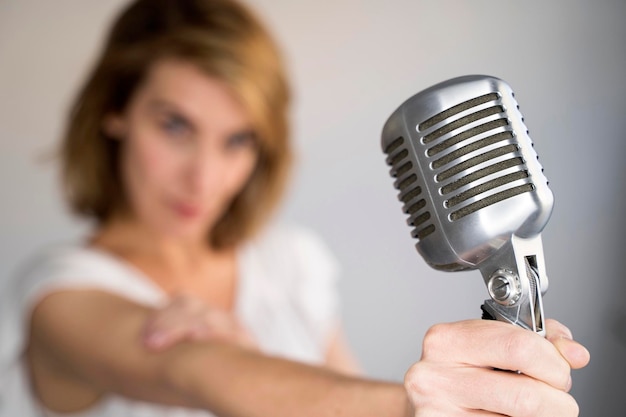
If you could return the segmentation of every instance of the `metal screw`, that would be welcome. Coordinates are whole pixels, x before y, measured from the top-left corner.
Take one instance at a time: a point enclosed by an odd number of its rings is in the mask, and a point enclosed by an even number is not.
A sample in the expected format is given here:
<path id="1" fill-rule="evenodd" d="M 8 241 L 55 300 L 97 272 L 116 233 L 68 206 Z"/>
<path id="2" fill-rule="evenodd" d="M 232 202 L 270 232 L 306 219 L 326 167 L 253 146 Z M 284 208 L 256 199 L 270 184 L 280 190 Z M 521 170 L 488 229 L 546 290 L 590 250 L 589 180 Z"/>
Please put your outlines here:
<path id="1" fill-rule="evenodd" d="M 510 306 L 519 300 L 521 292 L 518 276 L 511 272 L 504 270 L 497 270 L 492 275 L 488 283 L 488 290 L 491 297 L 497 302 L 501 304 Z"/>
<path id="2" fill-rule="evenodd" d="M 492 287 L 493 297 L 498 300 L 503 301 L 507 299 L 510 293 L 510 284 L 506 278 L 499 276 L 492 278 Z"/>

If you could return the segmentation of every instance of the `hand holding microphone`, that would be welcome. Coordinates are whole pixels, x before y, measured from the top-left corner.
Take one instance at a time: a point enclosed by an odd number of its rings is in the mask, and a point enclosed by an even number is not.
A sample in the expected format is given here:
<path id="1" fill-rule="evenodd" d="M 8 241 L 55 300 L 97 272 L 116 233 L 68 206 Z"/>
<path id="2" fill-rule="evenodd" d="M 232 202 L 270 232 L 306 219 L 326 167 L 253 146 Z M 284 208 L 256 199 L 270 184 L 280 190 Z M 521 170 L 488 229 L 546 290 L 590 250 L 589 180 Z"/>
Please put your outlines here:
<path id="1" fill-rule="evenodd" d="M 426 335 L 421 360 L 406 374 L 406 386 L 418 416 L 470 415 L 545 416 L 578 416 L 578 405 L 567 392 L 571 385 L 570 370 L 585 366 L 590 357 L 586 349 L 572 340 L 568 329 L 559 323 L 545 320 L 542 297 L 549 288 L 540 234 L 552 213 L 553 198 L 512 91 L 504 81 L 490 76 L 465 76 L 442 82 L 415 95 L 402 104 L 387 120 L 382 133 L 382 146 L 412 232 L 418 251 L 429 265 L 442 271 L 480 270 L 491 298 L 482 304 L 483 318 L 494 319 L 504 323 L 473 320 L 451 324 L 433 326 Z M 518 373 L 502 372 L 496 369 L 512 370 Z"/>
<path id="2" fill-rule="evenodd" d="M 571 386 L 570 370 L 583 367 L 589 362 L 589 355 L 585 348 L 572 339 L 568 328 L 549 318 L 546 322 L 546 338 L 520 327 L 498 321 L 470 320 L 454 323 L 434 325 L 425 335 L 421 360 L 411 367 L 405 377 L 405 386 L 416 417 L 452 417 L 499 416 L 524 417 L 576 417 L 580 413 L 575 399 L 568 393 Z M 521 373 L 497 371 L 493 368 L 521 370 Z"/>

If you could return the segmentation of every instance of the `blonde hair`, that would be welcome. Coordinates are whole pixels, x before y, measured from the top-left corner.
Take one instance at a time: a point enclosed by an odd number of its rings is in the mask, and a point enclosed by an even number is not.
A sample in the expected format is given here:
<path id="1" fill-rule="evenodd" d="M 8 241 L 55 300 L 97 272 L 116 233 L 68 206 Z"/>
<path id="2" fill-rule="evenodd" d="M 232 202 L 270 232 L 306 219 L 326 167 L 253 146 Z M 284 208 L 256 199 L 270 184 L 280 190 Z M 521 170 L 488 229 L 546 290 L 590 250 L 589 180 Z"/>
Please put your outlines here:
<path id="1" fill-rule="evenodd" d="M 253 122 L 259 142 L 259 153 L 256 166 L 250 179 L 208 235 L 210 243 L 217 248 L 235 245 L 252 235 L 268 218 L 281 196 L 285 185 L 291 160 L 287 116 L 289 100 L 289 89 L 277 47 L 266 30 L 249 10 L 234 0 L 137 0 L 127 7 L 115 21 L 100 57 L 72 107 L 61 148 L 63 184 L 70 207 L 76 213 L 103 223 L 126 204 L 119 168 L 120 143 L 107 136 L 103 129 L 103 121 L 106 115 L 122 112 L 149 69 L 157 61 L 164 58 L 183 59 L 196 65 L 209 75 L 227 83 L 245 106 Z"/>

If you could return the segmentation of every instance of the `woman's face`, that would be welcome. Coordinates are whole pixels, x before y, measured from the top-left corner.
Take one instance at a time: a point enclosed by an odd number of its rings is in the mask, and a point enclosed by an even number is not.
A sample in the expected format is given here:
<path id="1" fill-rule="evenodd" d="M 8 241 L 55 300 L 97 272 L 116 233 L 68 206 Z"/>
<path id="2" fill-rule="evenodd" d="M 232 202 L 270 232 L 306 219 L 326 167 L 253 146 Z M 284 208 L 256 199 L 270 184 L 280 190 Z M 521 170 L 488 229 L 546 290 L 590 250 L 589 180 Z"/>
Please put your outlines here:
<path id="1" fill-rule="evenodd" d="M 203 239 L 247 181 L 253 170 L 257 159 L 257 142 L 247 113 L 225 83 L 208 76 L 193 64 L 175 60 L 165 60 L 155 63 L 121 115 L 112 115 L 105 120 L 105 129 L 113 136 L 122 141 L 121 174 L 133 216 L 154 231 L 172 237 Z"/>

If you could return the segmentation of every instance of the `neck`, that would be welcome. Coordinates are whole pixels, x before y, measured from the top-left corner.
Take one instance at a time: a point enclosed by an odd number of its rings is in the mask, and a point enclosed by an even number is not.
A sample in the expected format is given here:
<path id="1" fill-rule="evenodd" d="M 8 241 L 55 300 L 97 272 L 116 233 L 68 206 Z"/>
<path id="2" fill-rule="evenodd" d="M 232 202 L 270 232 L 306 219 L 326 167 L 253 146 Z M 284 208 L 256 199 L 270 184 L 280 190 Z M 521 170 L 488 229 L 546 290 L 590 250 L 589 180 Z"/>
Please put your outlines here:
<path id="1" fill-rule="evenodd" d="M 107 251 L 131 264 L 140 270 L 166 293 L 172 295 L 184 293 L 202 299 L 210 305 L 229 311 L 233 308 L 237 273 L 236 254 L 233 248 L 216 250 L 210 246 L 206 239 L 179 239 L 159 234 L 153 229 L 139 223 L 117 218 L 107 223 L 96 232 L 90 241 L 91 245 Z"/>
<path id="2" fill-rule="evenodd" d="M 217 255 L 224 251 L 215 250 L 204 237 L 185 238 L 162 235 L 140 222 L 127 217 L 119 216 L 113 218 L 96 231 L 90 240 L 90 244 L 110 251 L 124 258 L 140 258 L 153 260 L 176 267 L 181 267 L 195 264 L 208 257 Z"/>

